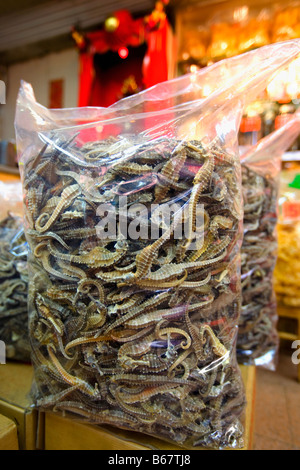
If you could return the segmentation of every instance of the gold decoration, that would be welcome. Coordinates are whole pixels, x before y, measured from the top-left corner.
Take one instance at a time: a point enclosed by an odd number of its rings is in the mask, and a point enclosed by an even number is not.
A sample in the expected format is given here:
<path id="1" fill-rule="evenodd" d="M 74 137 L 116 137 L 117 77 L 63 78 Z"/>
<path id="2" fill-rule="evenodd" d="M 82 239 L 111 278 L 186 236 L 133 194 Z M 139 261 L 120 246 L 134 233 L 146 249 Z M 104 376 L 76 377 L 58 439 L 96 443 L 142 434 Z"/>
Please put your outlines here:
<path id="1" fill-rule="evenodd" d="M 106 31 L 112 33 L 116 31 L 119 26 L 120 22 L 118 19 L 118 18 L 112 16 L 106 19 L 105 22 L 104 26 Z"/>

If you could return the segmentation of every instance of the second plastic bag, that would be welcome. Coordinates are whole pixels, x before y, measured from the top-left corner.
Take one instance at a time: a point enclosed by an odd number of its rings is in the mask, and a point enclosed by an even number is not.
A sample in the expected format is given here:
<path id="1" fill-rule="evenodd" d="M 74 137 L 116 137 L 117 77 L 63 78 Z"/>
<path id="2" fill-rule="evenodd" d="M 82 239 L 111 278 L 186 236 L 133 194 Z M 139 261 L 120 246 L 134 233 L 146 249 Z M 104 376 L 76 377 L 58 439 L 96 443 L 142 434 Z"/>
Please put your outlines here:
<path id="1" fill-rule="evenodd" d="M 21 183 L 11 183 L 9 184 L 0 182 L 0 205 L 1 209 L 0 230 L 0 340 L 4 342 L 6 347 L 6 358 L 26 362 L 30 362 L 30 349 L 28 329 L 28 309 L 27 305 L 28 283 L 27 258 L 27 245 L 25 237 L 22 216 L 23 211 L 22 200 L 22 192 Z"/>
<path id="2" fill-rule="evenodd" d="M 238 361 L 243 364 L 255 364 L 274 370 L 276 367 L 276 363 L 279 340 L 277 330 L 277 309 L 273 281 L 273 276 L 277 258 L 277 232 L 279 187 L 282 155 L 300 133 L 300 117 L 297 112 L 288 123 L 262 140 L 242 156 L 242 179 L 244 203 L 244 235 L 242 249 L 242 286 L 243 302 L 239 325 L 237 348 Z"/>

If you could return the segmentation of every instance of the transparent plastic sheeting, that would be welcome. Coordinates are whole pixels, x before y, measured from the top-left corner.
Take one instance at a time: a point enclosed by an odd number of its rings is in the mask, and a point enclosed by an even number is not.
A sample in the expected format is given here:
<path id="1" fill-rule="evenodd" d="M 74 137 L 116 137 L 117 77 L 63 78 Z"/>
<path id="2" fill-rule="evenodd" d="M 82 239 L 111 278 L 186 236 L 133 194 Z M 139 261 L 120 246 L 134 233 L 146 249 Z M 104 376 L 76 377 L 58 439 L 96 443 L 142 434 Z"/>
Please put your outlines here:
<path id="1" fill-rule="evenodd" d="M 28 330 L 28 313 L 27 302 L 28 282 L 27 259 L 27 244 L 24 233 L 23 223 L 21 215 L 23 211 L 22 198 L 22 190 L 21 183 L 14 183 L 8 184 L 0 182 L 0 207 L 2 217 L 0 221 L 0 340 L 5 342 L 6 350 L 6 358 L 9 359 L 30 362 L 30 350 Z"/>
<path id="2" fill-rule="evenodd" d="M 277 330 L 277 308 L 273 282 L 274 269 L 277 261 L 278 245 L 277 237 L 278 205 L 281 164 L 282 155 L 300 133 L 300 114 L 296 112 L 288 123 L 262 140 L 242 156 L 242 180 L 244 204 L 244 235 L 242 247 L 242 309 L 239 324 L 239 330 L 237 344 L 237 351 L 238 361 L 243 364 L 255 364 L 274 370 L 277 364 L 277 356 L 279 341 Z"/>
<path id="3" fill-rule="evenodd" d="M 240 160 L 238 155 L 237 136 L 243 107 L 247 98 L 261 91 L 270 77 L 299 53 L 299 42 L 293 41 L 247 54 L 195 74 L 158 85 L 107 109 L 91 108 L 51 111 L 36 103 L 30 84 L 22 84 L 17 102 L 16 129 L 19 160 L 23 182 L 26 236 L 30 246 L 30 265 L 29 326 L 36 380 L 32 392 L 34 403 L 41 408 L 67 412 L 90 423 L 107 424 L 152 435 L 185 447 L 243 447 L 243 432 L 240 417 L 244 410 L 245 396 L 236 356 L 236 340 L 241 301 L 240 256 L 242 233 L 242 205 Z M 208 78 L 216 78 L 215 91 L 208 98 L 202 97 L 202 87 Z M 229 78 L 219 80 L 225 70 Z"/>
<path id="4" fill-rule="evenodd" d="M 0 221 L 6 218 L 9 212 L 17 216 L 22 217 L 23 215 L 23 203 L 22 186 L 21 182 L 8 183 L 0 181 Z"/>

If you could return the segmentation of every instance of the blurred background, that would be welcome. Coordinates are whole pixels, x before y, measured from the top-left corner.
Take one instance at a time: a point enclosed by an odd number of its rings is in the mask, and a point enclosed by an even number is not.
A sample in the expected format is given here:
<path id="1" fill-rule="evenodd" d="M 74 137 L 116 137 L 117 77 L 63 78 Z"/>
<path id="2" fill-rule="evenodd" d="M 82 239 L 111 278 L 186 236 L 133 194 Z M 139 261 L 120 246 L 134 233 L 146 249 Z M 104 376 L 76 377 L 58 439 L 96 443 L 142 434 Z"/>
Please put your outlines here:
<path id="1" fill-rule="evenodd" d="M 0 78 L 6 85 L 6 105 L 0 105 L 0 164 L 15 166 L 14 145 L 14 118 L 16 98 L 21 78 L 32 84 L 38 101 L 45 106 L 52 108 L 84 106 L 107 106 L 120 99 L 157 83 L 185 73 L 194 73 L 200 68 L 218 61 L 271 43 L 300 37 L 300 2 L 296 1 L 282 3 L 271 0 L 202 0 L 146 0 L 142 1 L 132 0 L 107 1 L 91 0 L 14 0 L 0 5 Z M 254 144 L 261 138 L 284 124 L 300 105 L 300 60 L 296 59 L 285 71 L 279 74 L 255 103 L 251 104 L 245 111 L 239 137 L 241 146 Z M 298 138 L 288 150 L 297 152 L 300 148 L 300 142 Z M 208 86 L 203 95 L 211 92 Z"/>

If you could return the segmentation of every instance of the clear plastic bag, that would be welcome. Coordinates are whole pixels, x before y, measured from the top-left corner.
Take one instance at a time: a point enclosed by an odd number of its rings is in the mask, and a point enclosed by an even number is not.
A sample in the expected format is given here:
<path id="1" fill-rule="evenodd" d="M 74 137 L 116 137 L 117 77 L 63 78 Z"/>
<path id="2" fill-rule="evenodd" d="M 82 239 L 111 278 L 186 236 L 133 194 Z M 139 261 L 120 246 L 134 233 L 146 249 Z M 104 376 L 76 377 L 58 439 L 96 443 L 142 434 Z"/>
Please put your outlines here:
<path id="1" fill-rule="evenodd" d="M 213 106 L 220 105 L 236 96 L 240 96 L 244 104 L 249 104 L 256 98 L 258 90 L 263 90 L 266 85 L 266 80 L 289 64 L 299 53 L 299 40 L 295 40 L 260 48 L 259 53 L 253 51 L 217 62 L 211 66 L 169 81 L 158 84 L 137 94 L 123 99 L 108 108 L 88 107 L 79 109 L 75 108 L 50 110 L 36 102 L 32 87 L 23 81 L 18 98 L 18 112 L 16 116 L 16 126 L 19 131 L 17 137 L 18 155 L 22 154 L 24 160 L 26 160 L 26 153 L 30 154 L 32 144 L 40 147 L 39 133 L 66 127 L 87 125 L 91 123 L 94 127 L 94 133 L 91 126 L 89 139 L 101 137 L 101 130 L 102 120 L 114 119 L 140 113 L 146 113 L 145 119 L 149 121 L 152 115 L 151 113 L 181 105 L 191 109 L 192 101 L 203 99 L 209 115 L 211 102 Z M 131 133 L 130 124 L 130 119 L 127 119 L 127 133 Z M 206 113 L 203 105 L 201 114 Z M 20 170 L 22 171 L 23 163 L 21 162 Z M 150 123 L 145 121 L 145 127 Z M 29 107 L 32 112 L 27 112 Z M 26 120 L 22 116 L 26 114 Z"/>
<path id="2" fill-rule="evenodd" d="M 17 216 L 22 217 L 23 215 L 23 203 L 22 184 L 21 182 L 7 183 L 0 181 L 0 221 L 6 218 L 9 212 Z"/>
<path id="3" fill-rule="evenodd" d="M 278 319 L 273 280 L 274 269 L 276 264 L 278 244 L 277 239 L 278 205 L 280 176 L 282 155 L 300 133 L 300 117 L 296 112 L 288 123 L 262 140 L 242 156 L 242 178 L 244 202 L 244 235 L 242 249 L 242 290 L 243 296 L 242 311 L 239 322 L 239 331 L 237 343 L 237 351 L 238 361 L 243 364 L 256 364 L 275 371 L 279 341 L 277 330 L 277 323 Z"/>
<path id="4" fill-rule="evenodd" d="M 244 433 L 239 419 L 244 409 L 245 397 L 235 349 L 241 296 L 240 283 L 240 261 L 242 202 L 237 136 L 243 106 L 247 98 L 260 90 L 271 75 L 299 52 L 299 42 L 295 41 L 232 60 L 232 74 L 228 63 L 162 84 L 120 102 L 108 109 L 47 110 L 36 103 L 30 85 L 22 84 L 17 104 L 16 125 L 18 149 L 24 192 L 26 236 L 30 246 L 30 335 L 35 372 L 34 401 L 40 408 L 68 412 L 91 423 L 108 424 L 149 434 L 188 447 L 242 447 Z M 206 100 L 203 96 L 203 87 L 209 80 L 215 91 Z M 228 79 L 214 82 L 226 73 Z"/>
<path id="5" fill-rule="evenodd" d="M 21 183 L 7 184 L 0 182 L 0 205 L 1 209 L 0 232 L 0 340 L 4 341 L 6 348 L 6 358 L 26 362 L 30 362 L 30 348 L 28 330 L 28 313 L 27 302 L 28 282 L 27 259 L 27 243 L 25 238 L 22 218 L 21 216 L 23 211 L 22 202 L 22 192 Z"/>

